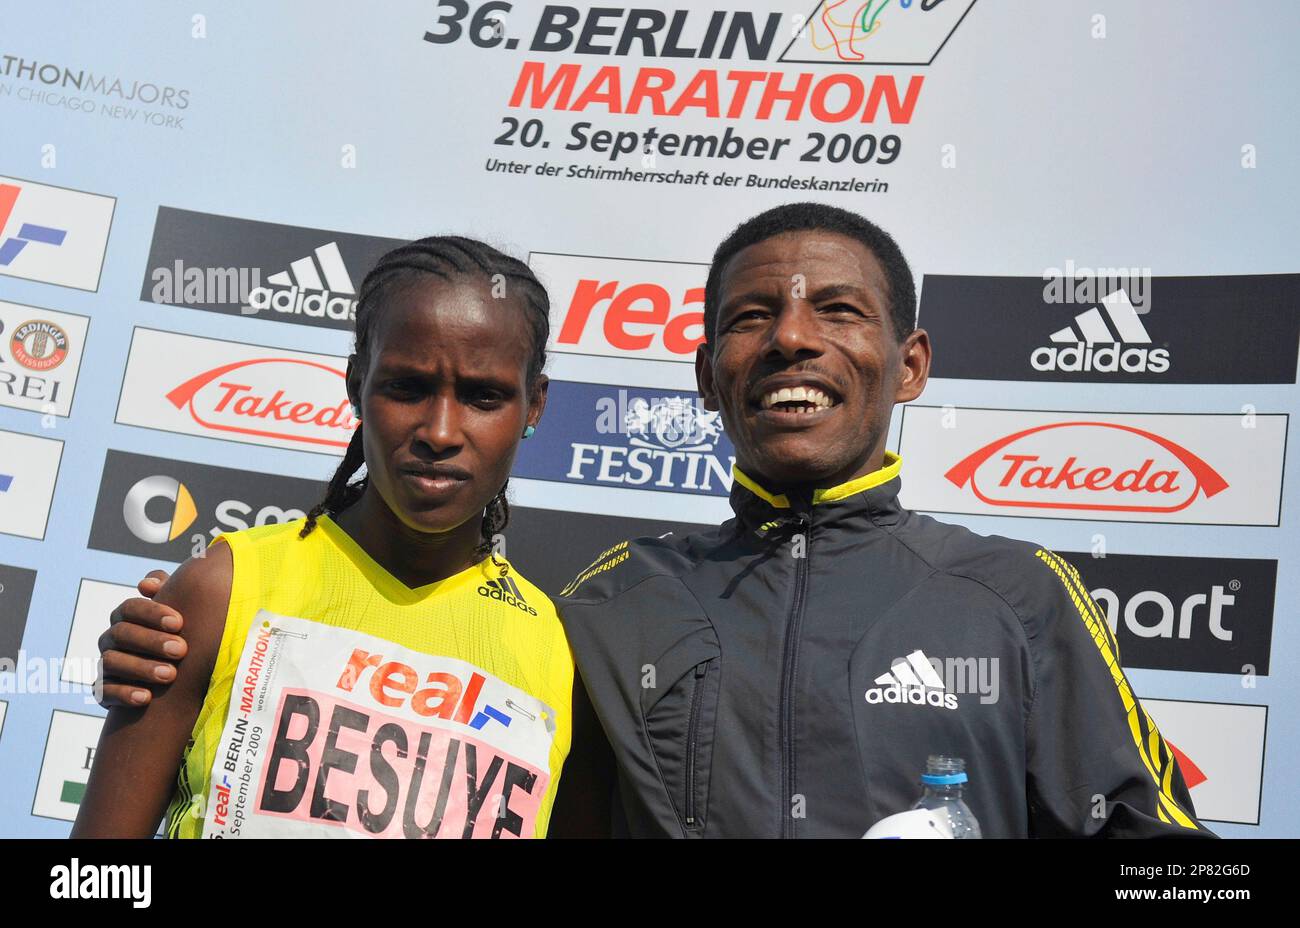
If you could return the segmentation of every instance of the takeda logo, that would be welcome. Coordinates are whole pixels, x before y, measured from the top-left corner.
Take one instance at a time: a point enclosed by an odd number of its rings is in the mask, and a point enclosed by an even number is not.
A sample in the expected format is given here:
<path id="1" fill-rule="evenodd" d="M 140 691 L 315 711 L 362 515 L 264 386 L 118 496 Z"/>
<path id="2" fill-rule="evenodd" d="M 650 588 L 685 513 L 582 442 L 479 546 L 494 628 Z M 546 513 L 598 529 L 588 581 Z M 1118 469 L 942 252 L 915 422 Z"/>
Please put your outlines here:
<path id="1" fill-rule="evenodd" d="M 1184 510 L 1200 497 L 1211 498 L 1228 488 L 1227 482 L 1209 464 L 1178 443 L 1140 428 L 1099 421 L 1070 421 L 1035 427 L 1011 434 L 982 447 L 950 469 L 944 476 L 957 487 L 966 487 L 983 502 L 995 506 L 1127 512 L 1170 513 Z M 1079 454 L 1061 455 L 1063 444 L 1079 449 Z M 1061 441 L 1061 430 L 1069 430 L 1069 439 Z"/>
<path id="2" fill-rule="evenodd" d="M 200 373 L 167 393 L 166 398 L 178 409 L 186 410 L 196 424 L 215 431 L 346 448 L 358 422 L 352 415 L 346 398 L 333 404 L 321 403 L 318 398 L 341 392 L 346 372 L 333 366 L 286 357 L 273 357 L 226 364 Z"/>
<path id="3" fill-rule="evenodd" d="M 704 341 L 703 314 L 704 286 L 708 265 L 534 252 L 528 262 L 552 294 L 551 349 L 563 353 L 670 361 L 693 362 L 696 348 Z"/>
<path id="4" fill-rule="evenodd" d="M 346 397 L 344 359 L 137 328 L 133 338 L 116 421 L 162 430 L 328 454 L 341 454 L 358 425 Z"/>
<path id="5" fill-rule="evenodd" d="M 1199 413 L 1162 414 L 1031 411 L 907 405 L 903 410 L 898 449 L 909 472 L 900 498 L 908 508 L 937 513 L 963 513 L 1019 517 L 1239 525 L 1279 525 L 1281 509 L 1282 476 L 1289 416 L 1251 411 L 1240 415 Z"/>

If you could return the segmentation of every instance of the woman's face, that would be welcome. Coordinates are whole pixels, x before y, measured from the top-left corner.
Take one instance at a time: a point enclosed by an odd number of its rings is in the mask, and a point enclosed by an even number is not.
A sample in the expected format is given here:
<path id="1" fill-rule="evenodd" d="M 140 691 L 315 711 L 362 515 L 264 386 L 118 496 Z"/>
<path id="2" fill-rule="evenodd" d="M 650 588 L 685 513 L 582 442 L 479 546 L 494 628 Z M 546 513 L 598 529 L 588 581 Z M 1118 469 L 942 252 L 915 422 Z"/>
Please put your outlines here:
<path id="1" fill-rule="evenodd" d="M 363 449 L 370 483 L 401 522 L 414 531 L 442 533 L 479 516 L 508 477 L 523 429 L 538 422 L 545 402 L 546 378 L 528 388 L 527 369 L 534 348 L 518 297 L 494 298 L 486 282 L 476 277 L 443 278 L 424 274 L 392 287 L 373 326 L 368 368 L 361 370 L 353 357 L 348 368 L 348 396 L 360 408 L 363 425 Z"/>

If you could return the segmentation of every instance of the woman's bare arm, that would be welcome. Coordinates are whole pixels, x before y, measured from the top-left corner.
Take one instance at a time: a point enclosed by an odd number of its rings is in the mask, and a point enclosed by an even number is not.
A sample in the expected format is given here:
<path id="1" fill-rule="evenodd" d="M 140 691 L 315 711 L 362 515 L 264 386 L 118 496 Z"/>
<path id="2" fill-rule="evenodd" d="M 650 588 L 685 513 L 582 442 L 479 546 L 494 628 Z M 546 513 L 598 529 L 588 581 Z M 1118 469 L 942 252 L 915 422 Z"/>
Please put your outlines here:
<path id="1" fill-rule="evenodd" d="M 212 544 L 204 557 L 190 559 L 178 569 L 157 594 L 157 602 L 170 606 L 187 617 L 182 634 L 189 648 L 187 659 L 180 663 L 175 681 L 143 708 L 118 707 L 111 709 L 101 734 L 87 788 L 72 833 L 72 837 L 152 837 L 173 794 L 180 762 L 205 697 L 225 624 L 233 576 L 233 561 L 228 544 Z"/>

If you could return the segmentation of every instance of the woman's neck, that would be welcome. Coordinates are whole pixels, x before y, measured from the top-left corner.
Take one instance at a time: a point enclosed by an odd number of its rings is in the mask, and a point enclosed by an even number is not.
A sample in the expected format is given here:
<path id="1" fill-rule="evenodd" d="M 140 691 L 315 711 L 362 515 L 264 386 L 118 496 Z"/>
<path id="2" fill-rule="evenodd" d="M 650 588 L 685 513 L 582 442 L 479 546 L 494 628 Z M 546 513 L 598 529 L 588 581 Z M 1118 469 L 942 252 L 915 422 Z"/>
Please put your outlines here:
<path id="1" fill-rule="evenodd" d="M 439 533 L 415 531 L 401 522 L 372 486 L 367 486 L 357 502 L 332 518 L 370 557 L 407 587 L 416 588 L 442 580 L 461 572 L 475 563 L 476 549 L 481 540 L 478 522 L 471 519 L 451 530 Z"/>

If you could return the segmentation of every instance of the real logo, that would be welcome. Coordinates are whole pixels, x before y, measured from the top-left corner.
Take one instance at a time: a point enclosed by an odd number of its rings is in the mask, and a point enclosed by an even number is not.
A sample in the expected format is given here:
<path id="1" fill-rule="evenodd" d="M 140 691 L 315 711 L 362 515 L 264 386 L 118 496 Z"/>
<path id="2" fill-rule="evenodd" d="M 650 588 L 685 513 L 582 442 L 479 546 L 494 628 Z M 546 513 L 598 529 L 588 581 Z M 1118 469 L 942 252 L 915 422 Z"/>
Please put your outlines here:
<path id="1" fill-rule="evenodd" d="M 866 703 L 874 705 L 883 704 L 929 706 L 951 710 L 959 708 L 956 694 L 946 692 L 943 680 L 921 650 L 917 649 L 902 659 L 894 661 L 889 672 L 881 675 L 873 681 L 876 685 L 865 692 Z"/>
<path id="2" fill-rule="evenodd" d="M 1050 334 L 1051 345 L 1039 347 L 1032 352 L 1030 359 L 1032 367 L 1038 371 L 1086 372 L 1113 373 L 1117 372 L 1161 374 L 1170 369 L 1169 351 L 1164 348 L 1150 348 L 1151 338 L 1124 289 L 1119 289 L 1105 297 L 1095 306 L 1075 317 L 1074 328 L 1068 326 Z"/>

